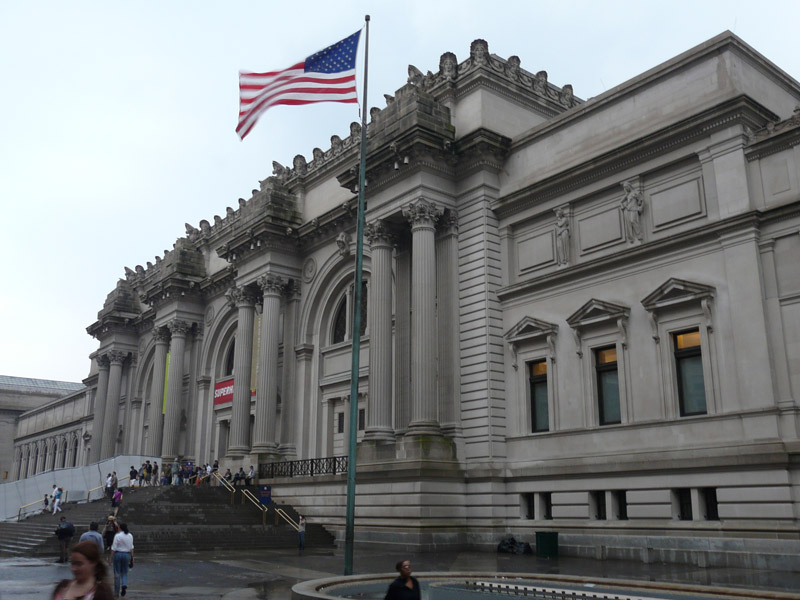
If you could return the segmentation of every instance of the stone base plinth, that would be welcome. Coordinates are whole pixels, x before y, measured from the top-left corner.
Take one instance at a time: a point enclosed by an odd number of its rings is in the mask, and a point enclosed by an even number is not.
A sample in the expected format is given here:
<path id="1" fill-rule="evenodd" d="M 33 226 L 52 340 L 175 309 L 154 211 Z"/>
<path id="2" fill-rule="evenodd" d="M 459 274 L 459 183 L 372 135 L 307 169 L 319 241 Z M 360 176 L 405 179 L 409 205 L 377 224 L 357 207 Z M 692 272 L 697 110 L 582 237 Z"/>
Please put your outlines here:
<path id="1" fill-rule="evenodd" d="M 401 448 L 402 458 L 416 460 L 457 461 L 457 447 L 452 439 L 437 435 L 406 435 L 401 442 Z"/>
<path id="2" fill-rule="evenodd" d="M 357 445 L 356 464 L 360 465 L 393 461 L 396 459 L 397 447 L 395 441 L 364 440 Z"/>

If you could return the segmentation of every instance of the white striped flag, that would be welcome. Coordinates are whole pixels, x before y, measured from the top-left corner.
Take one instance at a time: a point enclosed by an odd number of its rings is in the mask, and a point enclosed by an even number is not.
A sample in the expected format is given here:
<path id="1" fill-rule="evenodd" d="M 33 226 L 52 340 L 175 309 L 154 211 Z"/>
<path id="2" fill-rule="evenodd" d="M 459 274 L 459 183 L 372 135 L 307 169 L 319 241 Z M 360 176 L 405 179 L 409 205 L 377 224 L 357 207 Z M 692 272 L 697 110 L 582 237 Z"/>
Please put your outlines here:
<path id="1" fill-rule="evenodd" d="M 355 76 L 356 55 L 361 31 L 358 32 L 310 56 L 304 60 L 284 70 L 262 73 L 240 72 L 240 108 L 238 125 L 236 131 L 242 140 L 249 133 L 263 112 L 275 105 L 298 105 L 322 102 L 357 103 Z"/>

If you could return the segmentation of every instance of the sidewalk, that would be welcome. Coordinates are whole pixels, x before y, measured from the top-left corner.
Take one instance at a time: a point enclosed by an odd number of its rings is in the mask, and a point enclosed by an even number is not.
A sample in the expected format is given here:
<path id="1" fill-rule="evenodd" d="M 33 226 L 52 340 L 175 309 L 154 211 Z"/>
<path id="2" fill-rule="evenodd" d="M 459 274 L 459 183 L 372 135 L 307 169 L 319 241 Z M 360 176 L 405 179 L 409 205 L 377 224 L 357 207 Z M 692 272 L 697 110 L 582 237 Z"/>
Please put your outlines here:
<path id="1" fill-rule="evenodd" d="M 133 600 L 146 599 L 183 598 L 194 600 L 253 600 L 263 598 L 270 600 L 290 600 L 292 586 L 299 581 L 342 575 L 343 559 L 341 555 L 311 549 L 303 557 L 291 552 L 275 550 L 257 552 L 216 552 L 137 555 L 136 566 L 129 575 L 129 596 Z M 774 572 L 737 569 L 721 569 L 621 561 L 563 558 L 547 560 L 531 556 L 468 552 L 454 553 L 415 553 L 399 555 L 390 550 L 356 551 L 354 558 L 355 574 L 386 573 L 387 585 L 394 576 L 394 564 L 401 559 L 411 560 L 414 572 L 435 571 L 487 571 L 571 575 L 602 578 L 628 579 L 779 591 L 793 593 L 800 599 L 800 573 Z M 33 600 L 48 599 L 56 582 L 71 575 L 69 567 L 38 559 L 0 559 L 0 600 Z"/>

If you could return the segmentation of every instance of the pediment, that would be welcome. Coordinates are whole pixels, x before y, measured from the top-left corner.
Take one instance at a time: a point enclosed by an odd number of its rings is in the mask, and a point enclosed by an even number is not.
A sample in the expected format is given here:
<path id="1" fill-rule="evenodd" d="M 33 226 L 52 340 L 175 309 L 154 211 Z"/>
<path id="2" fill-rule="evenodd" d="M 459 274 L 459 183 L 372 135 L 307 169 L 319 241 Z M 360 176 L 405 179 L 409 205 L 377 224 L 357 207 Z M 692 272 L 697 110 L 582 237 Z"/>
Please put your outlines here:
<path id="1" fill-rule="evenodd" d="M 535 339 L 556 333 L 558 329 L 558 325 L 537 319 L 529 316 L 525 316 L 503 336 L 508 343 L 518 343 L 522 341 Z"/>
<path id="2" fill-rule="evenodd" d="M 610 322 L 614 322 L 620 319 L 627 319 L 630 313 L 629 307 L 618 304 L 595 299 L 591 299 L 567 319 L 568 324 L 574 329 Z"/>
<path id="3" fill-rule="evenodd" d="M 705 299 L 713 298 L 715 291 L 714 287 L 676 278 L 671 278 L 641 301 L 642 305 L 650 312 L 680 304 L 692 302 L 700 302 Z"/>

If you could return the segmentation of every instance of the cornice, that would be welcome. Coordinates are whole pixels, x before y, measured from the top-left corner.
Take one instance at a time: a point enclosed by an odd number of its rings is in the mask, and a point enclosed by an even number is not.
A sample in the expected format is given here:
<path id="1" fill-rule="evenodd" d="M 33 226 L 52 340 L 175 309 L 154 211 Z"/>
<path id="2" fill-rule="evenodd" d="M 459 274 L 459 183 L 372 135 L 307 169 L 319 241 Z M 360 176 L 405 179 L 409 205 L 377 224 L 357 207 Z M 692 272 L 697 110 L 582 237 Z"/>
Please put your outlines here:
<path id="1" fill-rule="evenodd" d="M 705 137 L 714 131 L 737 124 L 747 127 L 757 127 L 774 117 L 773 113 L 745 96 L 739 96 L 684 120 L 642 137 L 608 152 L 509 194 L 499 197 L 491 207 L 501 219 L 534 203 L 556 197 L 612 174 Z M 515 142 L 511 150 L 518 146 Z"/>
<path id="2" fill-rule="evenodd" d="M 793 147 L 800 144 L 800 106 L 796 106 L 792 116 L 782 121 L 770 121 L 760 130 L 753 132 L 748 132 L 750 144 L 745 151 L 745 156 L 749 162 Z"/>

